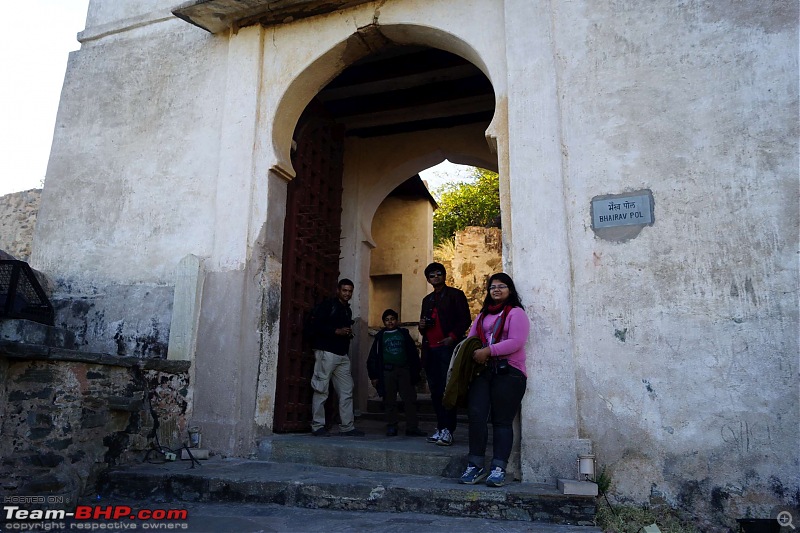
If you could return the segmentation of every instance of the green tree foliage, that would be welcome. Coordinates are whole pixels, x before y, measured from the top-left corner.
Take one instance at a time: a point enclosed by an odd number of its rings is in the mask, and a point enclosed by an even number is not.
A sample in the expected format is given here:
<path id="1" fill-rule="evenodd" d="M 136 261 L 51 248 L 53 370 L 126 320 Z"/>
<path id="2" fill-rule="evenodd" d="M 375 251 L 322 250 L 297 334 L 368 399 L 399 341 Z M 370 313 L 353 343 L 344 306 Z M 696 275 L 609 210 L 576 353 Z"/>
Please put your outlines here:
<path id="1" fill-rule="evenodd" d="M 433 191 L 435 197 L 439 206 L 433 215 L 434 245 L 454 237 L 455 232 L 470 226 L 490 227 L 496 225 L 500 215 L 499 178 L 498 174 L 484 169 L 474 168 L 468 181 L 447 183 Z"/>

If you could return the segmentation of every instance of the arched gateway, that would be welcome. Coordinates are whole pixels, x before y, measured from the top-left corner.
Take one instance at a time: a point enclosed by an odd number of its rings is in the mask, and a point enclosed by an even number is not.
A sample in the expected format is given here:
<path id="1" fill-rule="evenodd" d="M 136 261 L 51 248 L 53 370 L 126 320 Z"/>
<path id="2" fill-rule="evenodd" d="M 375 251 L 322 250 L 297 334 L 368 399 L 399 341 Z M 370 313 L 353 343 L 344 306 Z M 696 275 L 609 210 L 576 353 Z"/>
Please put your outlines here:
<path id="1" fill-rule="evenodd" d="M 303 181 L 297 159 L 312 161 L 302 139 L 306 118 L 319 106 L 345 131 L 336 145 L 341 157 L 341 218 L 315 220 L 342 240 L 320 256 L 331 270 L 356 280 L 355 316 L 366 317 L 372 218 L 381 201 L 401 182 L 443 159 L 497 169 L 501 177 L 503 268 L 513 275 L 531 321 L 528 388 L 520 417 L 520 473 L 525 482 L 575 476 L 577 454 L 592 450 L 609 469 L 618 495 L 642 503 L 654 496 L 725 523 L 733 516 L 758 516 L 798 495 L 798 420 L 797 189 L 797 2 L 627 2 L 503 0 L 330 0 L 196 0 L 185 2 L 91 0 L 80 50 L 70 56 L 38 218 L 31 265 L 53 279 L 56 323 L 73 331 L 82 350 L 145 356 L 191 359 L 188 419 L 203 427 L 203 443 L 222 453 L 246 457 L 277 428 L 276 411 L 290 412 L 292 377 L 282 344 L 298 332 L 289 283 L 303 277 L 303 253 L 285 239 L 298 225 L 292 188 Z M 365 376 L 357 374 L 355 388 L 366 388 Z M 351 356 L 359 358 L 365 347 L 355 343 Z"/>
<path id="2" fill-rule="evenodd" d="M 264 178 L 255 173 L 255 184 L 266 178 L 265 220 L 269 221 L 268 234 L 281 232 L 292 240 L 298 225 L 292 179 L 298 174 L 292 163 L 292 148 L 301 116 L 315 97 L 346 131 L 343 141 L 341 242 L 338 269 L 320 278 L 299 248 L 309 244 L 307 235 L 293 245 L 282 239 L 280 248 L 264 246 L 265 259 L 259 278 L 280 279 L 280 312 L 264 301 L 260 363 L 257 369 L 254 427 L 236 439 L 243 445 L 275 430 L 288 431 L 304 429 L 302 399 L 308 399 L 307 376 L 310 359 L 297 350 L 303 308 L 321 292 L 320 279 L 331 284 L 338 273 L 356 280 L 355 316 L 366 316 L 371 217 L 386 194 L 415 173 L 448 157 L 455 161 L 482 161 L 486 167 L 499 169 L 502 185 L 505 269 L 514 274 L 512 187 L 513 177 L 508 164 L 509 134 L 505 93 L 507 76 L 501 50 L 481 37 L 474 22 L 442 12 L 423 21 L 404 9 L 392 14 L 384 8 L 353 32 L 353 24 L 363 13 L 352 11 L 353 19 L 338 16 L 322 17 L 307 28 L 316 38 L 289 25 L 246 27 L 231 37 L 231 45 L 247 47 L 258 61 L 258 76 L 251 79 L 259 89 L 237 81 L 236 91 L 258 96 L 252 101 L 261 126 L 252 133 L 253 143 L 266 149 L 252 153 L 252 168 L 270 170 Z M 554 355 L 570 352 L 568 338 L 559 338 L 539 358 L 549 374 L 540 378 L 550 386 L 558 384 L 558 398 L 548 399 L 549 388 L 541 387 L 527 397 L 522 420 L 522 469 L 531 480 L 549 480 L 572 471 L 574 456 L 590 451 L 590 442 L 578 438 L 574 371 L 571 359 Z M 220 376 L 219 359 L 204 359 L 198 344 L 195 418 L 204 419 L 203 376 Z M 357 405 L 364 406 L 367 381 L 364 372 L 362 338 L 366 338 L 366 323 L 358 321 L 362 332 L 353 343 Z M 418 99 L 413 111 L 396 107 L 395 93 L 402 90 Z M 569 301 L 568 279 L 562 273 L 554 280 L 559 297 Z M 548 417 L 526 418 L 538 400 L 549 403 Z M 285 204 L 289 218 L 275 221 L 272 211 Z M 242 428 L 248 423 L 246 404 L 237 413 Z M 548 223 L 548 240 L 559 242 L 558 231 Z M 233 435 L 227 422 L 220 428 L 227 439 Z M 324 222 L 330 240 L 333 220 Z M 218 233 L 231 231 L 229 219 Z M 561 182 L 555 181 L 547 188 L 558 191 Z M 553 129 L 554 123 L 538 124 L 538 128 Z M 241 377 L 251 381 L 253 368 Z M 355 82 L 340 82 L 350 73 Z M 562 234 L 561 249 L 565 252 L 566 240 Z M 536 458 L 526 462 L 526 452 Z M 204 422 L 213 429 L 214 419 Z M 533 361 L 538 349 L 531 347 Z"/>

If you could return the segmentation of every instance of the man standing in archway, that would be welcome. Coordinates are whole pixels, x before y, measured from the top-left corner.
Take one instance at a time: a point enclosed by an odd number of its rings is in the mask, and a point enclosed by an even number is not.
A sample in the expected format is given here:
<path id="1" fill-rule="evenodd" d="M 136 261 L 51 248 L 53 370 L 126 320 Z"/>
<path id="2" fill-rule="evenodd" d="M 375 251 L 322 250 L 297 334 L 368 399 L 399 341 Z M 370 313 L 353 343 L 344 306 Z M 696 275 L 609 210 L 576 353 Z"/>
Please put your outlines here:
<path id="1" fill-rule="evenodd" d="M 338 396 L 340 420 L 340 436 L 365 436 L 362 431 L 355 429 L 352 399 L 353 389 L 350 360 L 348 355 L 350 342 L 354 335 L 352 329 L 353 319 L 349 302 L 353 295 L 354 283 L 345 277 L 338 282 L 336 297 L 323 301 L 314 309 L 311 320 L 311 327 L 313 334 L 312 346 L 316 360 L 311 385 L 314 392 L 312 402 L 312 435 L 317 436 L 328 436 L 325 424 L 325 403 L 329 394 L 329 387 L 332 380 Z"/>
<path id="2" fill-rule="evenodd" d="M 422 337 L 422 357 L 431 395 L 431 402 L 437 417 L 437 428 L 435 433 L 428 437 L 428 441 L 444 446 L 450 446 L 453 442 L 453 434 L 456 428 L 456 409 L 445 409 L 442 403 L 450 361 L 455 347 L 463 338 L 471 322 L 468 304 L 465 294 L 459 289 L 447 286 L 445 282 L 446 268 L 440 263 L 430 263 L 424 271 L 427 280 L 434 290 L 423 299 L 419 327 Z"/>

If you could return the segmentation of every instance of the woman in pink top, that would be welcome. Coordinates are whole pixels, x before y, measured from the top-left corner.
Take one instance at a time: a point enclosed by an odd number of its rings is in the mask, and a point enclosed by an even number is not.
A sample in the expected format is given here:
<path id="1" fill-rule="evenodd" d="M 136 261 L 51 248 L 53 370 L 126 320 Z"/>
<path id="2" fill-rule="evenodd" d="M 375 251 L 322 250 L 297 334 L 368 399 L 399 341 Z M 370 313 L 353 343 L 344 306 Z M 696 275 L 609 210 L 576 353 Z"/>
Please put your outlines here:
<path id="1" fill-rule="evenodd" d="M 526 360 L 524 348 L 529 334 L 530 324 L 512 279 L 506 273 L 497 273 L 490 277 L 487 284 L 487 295 L 480 313 L 471 326 L 469 335 L 481 338 L 483 347 L 475 351 L 473 357 L 476 363 L 487 365 L 472 382 L 469 389 L 469 451 L 467 468 L 460 478 L 461 483 L 474 484 L 486 479 L 486 485 L 497 487 L 505 485 L 505 472 L 513 442 L 513 421 L 519 409 L 526 390 Z M 484 466 L 488 435 L 488 421 L 491 413 L 493 433 L 493 454 L 488 473 Z"/>

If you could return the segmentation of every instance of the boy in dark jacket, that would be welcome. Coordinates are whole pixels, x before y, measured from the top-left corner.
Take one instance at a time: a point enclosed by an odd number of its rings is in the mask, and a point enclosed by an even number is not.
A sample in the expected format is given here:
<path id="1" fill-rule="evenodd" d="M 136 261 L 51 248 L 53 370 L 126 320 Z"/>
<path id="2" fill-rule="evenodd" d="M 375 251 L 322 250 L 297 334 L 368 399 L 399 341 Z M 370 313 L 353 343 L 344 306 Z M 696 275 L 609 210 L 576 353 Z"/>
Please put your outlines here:
<path id="1" fill-rule="evenodd" d="M 415 387 L 419 380 L 421 366 L 417 348 L 407 329 L 398 327 L 398 313 L 388 308 L 381 316 L 385 327 L 377 334 L 372 345 L 367 362 L 368 374 L 372 384 L 383 399 L 387 424 L 387 436 L 396 436 L 398 432 L 397 425 L 398 421 L 397 396 L 398 390 L 405 406 L 406 436 L 426 436 L 427 434 L 419 429 L 416 408 L 416 392 Z"/>

